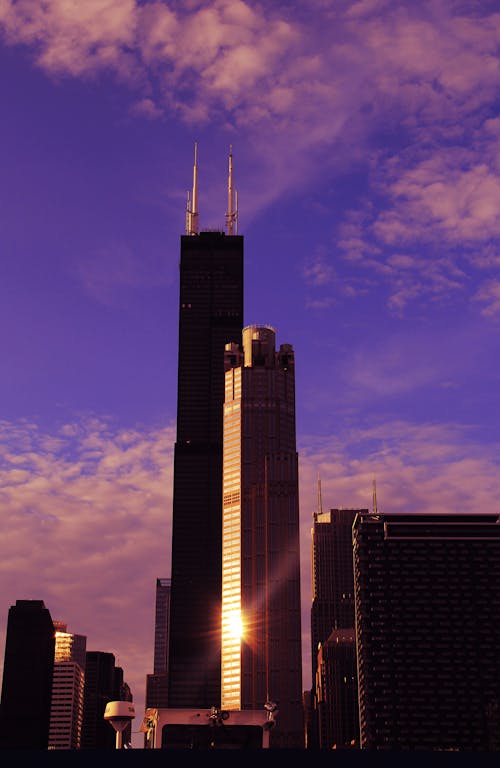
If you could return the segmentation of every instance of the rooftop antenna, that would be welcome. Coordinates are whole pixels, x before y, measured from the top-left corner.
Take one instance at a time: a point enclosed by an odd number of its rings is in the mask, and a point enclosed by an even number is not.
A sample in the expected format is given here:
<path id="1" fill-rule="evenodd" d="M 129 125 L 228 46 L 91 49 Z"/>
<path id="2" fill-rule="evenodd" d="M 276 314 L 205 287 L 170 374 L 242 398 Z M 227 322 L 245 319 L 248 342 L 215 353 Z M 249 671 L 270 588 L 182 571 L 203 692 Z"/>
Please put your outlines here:
<path id="1" fill-rule="evenodd" d="M 318 520 L 318 517 L 322 515 L 322 500 L 321 485 L 320 474 L 318 471 L 317 486 L 317 510 L 313 514 L 314 520 Z"/>
<path id="2" fill-rule="evenodd" d="M 188 190 L 187 196 L 186 219 L 186 235 L 193 235 L 198 234 L 198 202 L 197 179 L 198 164 L 197 163 L 197 142 L 195 142 L 194 147 L 193 185 L 191 198 Z"/>
<path id="3" fill-rule="evenodd" d="M 232 157 L 232 145 L 230 145 L 229 154 L 228 188 L 228 207 L 226 215 L 227 233 L 229 235 L 237 234 L 238 204 L 237 191 L 233 190 L 233 181 L 232 174 L 233 176 Z"/>
<path id="4" fill-rule="evenodd" d="M 373 481 L 373 514 L 377 514 L 378 512 L 377 504 L 376 485 L 376 480 L 374 476 Z"/>

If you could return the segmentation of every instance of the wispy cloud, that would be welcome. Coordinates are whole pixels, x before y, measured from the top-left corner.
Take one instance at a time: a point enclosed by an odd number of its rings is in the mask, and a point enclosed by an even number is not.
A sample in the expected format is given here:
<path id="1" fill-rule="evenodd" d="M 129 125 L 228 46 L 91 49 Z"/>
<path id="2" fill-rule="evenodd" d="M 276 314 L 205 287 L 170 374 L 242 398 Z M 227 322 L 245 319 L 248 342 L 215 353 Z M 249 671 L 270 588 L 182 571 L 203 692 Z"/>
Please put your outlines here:
<path id="1" fill-rule="evenodd" d="M 3 529 L 0 563 L 3 611 L 20 599 L 43 599 L 53 618 L 66 621 L 70 630 L 88 636 L 88 650 L 101 650 L 115 653 L 124 666 L 126 676 L 139 700 L 143 695 L 146 673 L 152 670 L 152 639 L 154 627 L 154 586 L 156 577 L 170 575 L 170 540 L 173 427 L 116 429 L 110 421 L 88 416 L 61 426 L 57 433 L 47 434 L 34 423 L 3 423 L 0 435 L 0 495 L 3 513 Z"/>

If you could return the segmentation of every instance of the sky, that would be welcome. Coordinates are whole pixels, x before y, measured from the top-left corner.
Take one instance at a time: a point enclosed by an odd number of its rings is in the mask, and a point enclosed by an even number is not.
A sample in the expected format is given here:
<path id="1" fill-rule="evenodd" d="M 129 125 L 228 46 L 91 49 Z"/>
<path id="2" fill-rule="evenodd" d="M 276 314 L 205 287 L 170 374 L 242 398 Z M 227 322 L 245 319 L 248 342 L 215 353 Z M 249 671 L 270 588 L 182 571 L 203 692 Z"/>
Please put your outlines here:
<path id="1" fill-rule="evenodd" d="M 291 343 L 295 350 L 301 529 L 304 690 L 310 688 L 310 534 L 320 478 L 322 507 L 373 508 L 374 479 L 379 512 L 494 512 L 500 499 L 500 0 L 277 0 L 271 3 L 235 0 L 0 0 L 0 510 L 0 663 L 2 667 L 8 609 L 18 599 L 42 599 L 54 619 L 67 622 L 68 631 L 87 635 L 87 649 L 114 653 L 135 698 L 137 731 L 144 709 L 145 677 L 153 668 L 155 578 L 170 576 L 173 447 L 175 440 L 180 235 L 184 234 L 187 191 L 191 188 L 194 144 L 198 143 L 199 229 L 223 229 L 227 204 L 227 170 L 230 145 L 245 254 L 244 322 L 275 326 L 278 344 Z"/>

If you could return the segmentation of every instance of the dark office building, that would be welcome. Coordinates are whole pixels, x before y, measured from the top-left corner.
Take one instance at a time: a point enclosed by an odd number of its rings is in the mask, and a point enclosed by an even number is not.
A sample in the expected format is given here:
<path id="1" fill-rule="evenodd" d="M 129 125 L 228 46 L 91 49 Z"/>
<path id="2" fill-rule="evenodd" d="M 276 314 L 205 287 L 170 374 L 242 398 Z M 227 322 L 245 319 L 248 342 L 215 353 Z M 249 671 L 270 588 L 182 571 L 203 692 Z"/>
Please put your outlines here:
<path id="1" fill-rule="evenodd" d="M 193 209 L 188 211 L 188 235 L 181 236 L 178 368 L 177 432 L 174 456 L 173 510 L 169 667 L 169 707 L 219 707 L 221 686 L 221 626 L 222 474 L 224 375 L 224 347 L 227 342 L 240 342 L 243 324 L 243 237 L 218 231 L 198 232 L 195 182 L 193 188 Z M 233 232 L 235 219 L 229 205 L 228 232 Z"/>
<path id="2" fill-rule="evenodd" d="M 497 514 L 365 514 L 357 515 L 353 529 L 356 623 L 358 654 L 361 748 L 376 750 L 498 751 L 500 746 L 500 615 L 500 519 Z"/>
<path id="3" fill-rule="evenodd" d="M 315 513 L 312 531 L 312 607 L 311 611 L 312 673 L 313 688 L 311 722 L 308 747 L 331 749 L 350 749 L 359 745 L 359 721 L 357 713 L 357 684 L 356 651 L 354 635 L 355 619 L 352 526 L 357 513 L 364 513 L 369 511 L 341 508 L 324 512 L 320 509 Z"/>
<path id="4" fill-rule="evenodd" d="M 104 718 L 105 705 L 111 701 L 132 701 L 132 696 L 128 685 L 124 681 L 122 667 L 115 667 L 115 658 L 113 654 L 99 651 L 88 651 L 86 655 L 83 721 L 81 744 L 81 749 L 116 749 L 116 733 L 112 726 Z M 123 734 L 123 744 L 130 740 L 131 726 L 127 726 L 127 730 Z"/>
<path id="5" fill-rule="evenodd" d="M 41 600 L 17 600 L 15 605 L 9 608 L 6 638 L 2 690 L 0 709 L 0 748 L 11 749 L 48 749 L 54 659 L 55 637 L 53 621 L 49 611 Z"/>
<path id="6" fill-rule="evenodd" d="M 357 682 L 356 641 L 354 628 L 350 629 L 334 629 L 326 641 L 322 642 L 319 646 L 317 657 L 317 670 L 315 692 L 315 702 L 318 724 L 319 747 L 323 749 L 359 749 L 359 716 Z"/>
<path id="7" fill-rule="evenodd" d="M 153 674 L 148 674 L 146 684 L 146 708 L 164 708 L 168 706 L 168 653 L 171 585 L 171 580 L 166 578 L 157 578 L 156 583 L 155 616 L 154 655 Z"/>

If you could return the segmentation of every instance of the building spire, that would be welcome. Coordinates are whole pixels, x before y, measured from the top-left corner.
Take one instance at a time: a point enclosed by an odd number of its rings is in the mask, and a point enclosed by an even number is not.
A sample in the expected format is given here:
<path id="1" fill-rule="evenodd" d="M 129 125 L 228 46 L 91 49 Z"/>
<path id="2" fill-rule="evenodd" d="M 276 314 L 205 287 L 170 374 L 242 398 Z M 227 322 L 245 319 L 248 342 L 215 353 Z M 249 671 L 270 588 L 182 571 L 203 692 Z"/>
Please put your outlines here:
<path id="1" fill-rule="evenodd" d="M 195 142 L 194 147 L 193 185 L 191 198 L 188 190 L 187 196 L 186 219 L 186 235 L 193 235 L 198 234 L 198 201 L 197 178 L 198 167 L 197 158 L 197 142 Z"/>
<path id="2" fill-rule="evenodd" d="M 378 512 L 377 503 L 376 484 L 376 480 L 374 476 L 373 481 L 373 499 L 372 510 L 373 514 L 377 514 Z"/>
<path id="3" fill-rule="evenodd" d="M 232 152 L 232 145 L 230 145 L 229 154 L 228 186 L 228 206 L 226 215 L 227 233 L 229 235 L 237 234 L 238 203 L 237 200 L 237 191 L 233 190 L 233 175 Z"/>
<path id="4" fill-rule="evenodd" d="M 321 515 L 323 510 L 322 509 L 322 500 L 321 483 L 320 474 L 318 471 L 318 477 L 317 481 L 318 487 L 318 515 Z"/>

